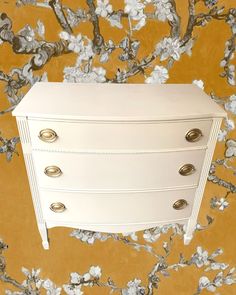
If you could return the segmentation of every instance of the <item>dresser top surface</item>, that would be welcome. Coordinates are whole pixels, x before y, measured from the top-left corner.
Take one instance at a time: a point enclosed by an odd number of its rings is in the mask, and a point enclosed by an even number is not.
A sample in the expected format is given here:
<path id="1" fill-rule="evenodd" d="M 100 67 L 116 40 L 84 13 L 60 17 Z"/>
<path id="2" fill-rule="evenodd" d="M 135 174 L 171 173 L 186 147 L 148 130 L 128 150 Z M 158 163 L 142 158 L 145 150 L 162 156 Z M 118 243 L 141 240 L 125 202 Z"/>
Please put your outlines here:
<path id="1" fill-rule="evenodd" d="M 129 121 L 186 119 L 197 118 L 222 117 L 226 117 L 226 112 L 220 107 L 202 90 L 194 84 L 164 84 L 160 85 L 154 84 L 92 84 L 68 83 L 50 82 L 37 82 L 28 92 L 13 112 L 13 116 L 25 116 L 35 118 L 51 118 L 61 120 L 125 120 Z"/>

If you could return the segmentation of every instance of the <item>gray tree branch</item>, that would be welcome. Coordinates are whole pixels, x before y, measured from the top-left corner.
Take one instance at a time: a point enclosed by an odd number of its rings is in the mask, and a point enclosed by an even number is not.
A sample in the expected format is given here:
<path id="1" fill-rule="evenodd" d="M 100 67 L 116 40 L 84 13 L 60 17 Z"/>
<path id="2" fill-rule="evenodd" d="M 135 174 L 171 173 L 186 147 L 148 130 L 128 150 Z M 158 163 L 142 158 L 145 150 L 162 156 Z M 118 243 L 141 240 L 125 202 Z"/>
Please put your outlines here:
<path id="1" fill-rule="evenodd" d="M 169 0 L 171 4 L 171 10 L 173 17 L 173 21 L 169 21 L 169 23 L 171 27 L 171 32 L 170 34 L 172 38 L 179 38 L 180 36 L 180 25 L 181 19 L 177 12 L 176 7 L 176 5 L 175 0 Z"/>
<path id="2" fill-rule="evenodd" d="M 87 4 L 89 8 L 90 20 L 92 22 L 93 26 L 93 37 L 94 35 L 93 42 L 93 49 L 95 53 L 100 54 L 102 47 L 104 44 L 104 39 L 100 32 L 99 21 L 99 19 L 95 12 L 95 5 L 93 0 L 86 0 Z"/>
<path id="3" fill-rule="evenodd" d="M 72 29 L 70 25 L 67 20 L 66 16 L 63 10 L 62 5 L 60 0 L 50 0 L 49 3 L 50 7 L 52 8 L 59 23 L 63 29 L 64 30 L 69 33 L 71 34 L 72 33 Z"/>
<path id="4" fill-rule="evenodd" d="M 13 279 L 9 276 L 6 274 L 0 274 L 0 281 L 2 281 L 2 282 L 10 284 L 15 287 L 23 291 L 24 291 L 25 293 L 25 294 L 29 294 L 30 293 L 26 293 L 26 291 L 28 290 L 24 287 L 17 281 Z"/>

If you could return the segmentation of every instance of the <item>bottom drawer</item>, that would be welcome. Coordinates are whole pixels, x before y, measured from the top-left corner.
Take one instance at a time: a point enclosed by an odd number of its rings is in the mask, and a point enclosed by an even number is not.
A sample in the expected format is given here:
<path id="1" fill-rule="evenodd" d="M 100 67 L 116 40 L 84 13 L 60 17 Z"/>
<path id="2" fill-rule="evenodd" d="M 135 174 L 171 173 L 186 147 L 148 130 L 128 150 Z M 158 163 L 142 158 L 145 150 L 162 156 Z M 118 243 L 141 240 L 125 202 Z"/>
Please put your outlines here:
<path id="1" fill-rule="evenodd" d="M 195 192 L 195 189 L 186 189 L 182 190 L 177 190 L 142 192 L 114 193 L 103 193 L 59 192 L 44 190 L 40 191 L 42 208 L 45 221 L 53 221 L 58 222 L 63 226 L 63 222 L 68 223 L 102 225 L 123 225 L 133 223 L 150 223 L 170 221 L 187 218 L 191 215 Z M 65 209 L 55 206 L 54 210 L 63 211 L 64 212 L 53 212 L 49 207 L 56 203 L 60 203 L 64 205 Z M 181 208 L 174 208 L 173 205 L 176 202 L 176 207 L 181 206 L 181 202 L 177 203 L 178 200 L 184 200 L 187 202 L 187 206 L 181 209 Z M 103 227 L 105 232 L 107 227 Z"/>

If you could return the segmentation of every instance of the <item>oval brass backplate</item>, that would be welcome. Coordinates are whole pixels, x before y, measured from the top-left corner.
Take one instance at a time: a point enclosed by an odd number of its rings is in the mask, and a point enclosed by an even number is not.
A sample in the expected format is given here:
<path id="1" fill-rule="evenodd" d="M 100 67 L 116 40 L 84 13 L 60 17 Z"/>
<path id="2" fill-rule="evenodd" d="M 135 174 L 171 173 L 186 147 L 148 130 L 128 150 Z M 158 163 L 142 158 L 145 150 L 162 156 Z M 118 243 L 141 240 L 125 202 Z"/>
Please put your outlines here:
<path id="1" fill-rule="evenodd" d="M 195 128 L 190 130 L 186 133 L 185 137 L 188 142 L 196 142 L 200 140 L 200 139 L 203 135 L 202 131 L 200 130 L 201 129 Z"/>
<path id="2" fill-rule="evenodd" d="M 183 176 L 187 176 L 193 174 L 196 170 L 194 166 L 195 165 L 190 164 L 186 164 L 182 166 L 179 170 L 179 174 L 181 174 Z"/>
<path id="3" fill-rule="evenodd" d="M 61 169 L 59 167 L 55 166 L 47 166 L 44 171 L 45 174 L 49 177 L 59 177 L 62 173 Z"/>
<path id="4" fill-rule="evenodd" d="M 50 206 L 50 208 L 53 212 L 57 213 L 61 213 L 65 211 L 66 209 L 65 205 L 64 204 L 59 202 L 54 202 L 56 203 L 52 203 Z"/>
<path id="5" fill-rule="evenodd" d="M 43 142 L 48 142 L 50 143 L 55 141 L 58 137 L 57 133 L 53 130 L 48 128 L 46 129 L 44 129 L 40 131 L 38 136 L 40 140 L 45 141 Z"/>
<path id="6" fill-rule="evenodd" d="M 181 210 L 187 207 L 188 205 L 187 201 L 183 199 L 181 199 L 177 200 L 175 203 L 174 201 L 173 208 L 176 210 Z"/>

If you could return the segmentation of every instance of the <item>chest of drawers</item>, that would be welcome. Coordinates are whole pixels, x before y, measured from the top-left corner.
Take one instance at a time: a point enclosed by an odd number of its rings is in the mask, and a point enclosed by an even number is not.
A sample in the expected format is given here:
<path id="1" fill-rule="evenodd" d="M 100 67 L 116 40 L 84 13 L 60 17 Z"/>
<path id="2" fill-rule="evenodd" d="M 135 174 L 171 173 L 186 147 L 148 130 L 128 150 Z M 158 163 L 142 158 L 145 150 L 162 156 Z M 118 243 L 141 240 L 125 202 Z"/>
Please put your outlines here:
<path id="1" fill-rule="evenodd" d="M 196 85 L 172 84 L 159 85 L 129 84 L 94 84 L 48 83 L 39 82 L 33 86 L 13 112 L 16 117 L 39 230 L 45 250 L 49 248 L 47 229 L 56 226 L 65 226 L 104 232 L 129 232 L 148 228 L 167 223 L 177 223 L 186 224 L 185 245 L 190 242 L 195 227 L 211 161 L 221 123 L 226 113 L 201 90 Z"/>

